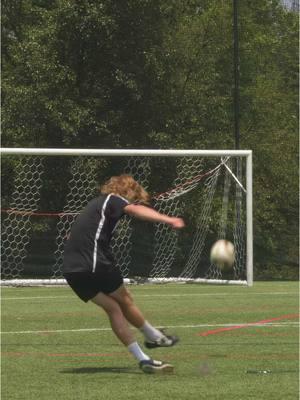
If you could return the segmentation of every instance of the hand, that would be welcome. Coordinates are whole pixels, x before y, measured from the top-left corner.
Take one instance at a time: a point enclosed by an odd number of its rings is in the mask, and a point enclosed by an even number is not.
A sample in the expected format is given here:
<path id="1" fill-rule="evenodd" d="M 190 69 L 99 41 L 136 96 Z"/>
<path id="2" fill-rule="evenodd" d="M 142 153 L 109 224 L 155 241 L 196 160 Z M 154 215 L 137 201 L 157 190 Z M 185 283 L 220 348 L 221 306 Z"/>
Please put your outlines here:
<path id="1" fill-rule="evenodd" d="M 180 229 L 185 227 L 185 223 L 183 219 L 182 218 L 172 217 L 169 224 L 170 224 L 170 226 L 174 229 Z"/>

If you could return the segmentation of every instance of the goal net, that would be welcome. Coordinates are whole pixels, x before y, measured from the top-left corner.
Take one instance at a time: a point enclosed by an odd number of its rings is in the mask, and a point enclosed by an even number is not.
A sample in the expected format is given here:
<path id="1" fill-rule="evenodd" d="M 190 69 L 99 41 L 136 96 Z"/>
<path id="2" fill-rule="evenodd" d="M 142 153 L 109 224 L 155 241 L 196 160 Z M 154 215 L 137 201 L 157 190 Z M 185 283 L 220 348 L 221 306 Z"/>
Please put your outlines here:
<path id="1" fill-rule="evenodd" d="M 97 196 L 99 186 L 112 176 L 124 173 L 132 175 L 152 196 L 152 207 L 158 211 L 170 215 L 184 217 L 186 228 L 176 231 L 163 224 L 152 224 L 125 216 L 115 232 L 111 244 L 114 257 L 124 276 L 130 282 L 166 282 L 170 281 L 245 284 L 252 285 L 252 190 L 251 151 L 116 150 L 25 149 L 2 149 L 2 198 L 1 209 L 2 219 L 1 284 L 63 284 L 62 268 L 64 245 L 73 222 L 89 200 Z M 227 239 L 234 243 L 236 255 L 235 264 L 231 270 L 224 272 L 210 262 L 210 248 L 215 241 L 222 238 Z"/>

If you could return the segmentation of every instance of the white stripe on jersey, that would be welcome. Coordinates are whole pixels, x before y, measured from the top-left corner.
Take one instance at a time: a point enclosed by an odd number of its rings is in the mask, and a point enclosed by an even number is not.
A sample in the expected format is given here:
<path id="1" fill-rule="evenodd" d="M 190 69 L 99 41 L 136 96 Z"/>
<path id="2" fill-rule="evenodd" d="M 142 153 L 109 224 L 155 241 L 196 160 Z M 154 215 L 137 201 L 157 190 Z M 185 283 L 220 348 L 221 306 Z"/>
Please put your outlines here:
<path id="1" fill-rule="evenodd" d="M 110 199 L 111 195 L 112 194 L 109 194 L 106 199 L 104 203 L 102 208 L 101 217 L 96 233 L 94 241 L 93 261 L 93 267 L 92 272 L 94 273 L 96 269 L 97 255 L 98 240 L 100 236 L 105 220 L 105 212 L 108 201 Z"/>
<path id="2" fill-rule="evenodd" d="M 117 197 L 121 198 L 123 200 L 128 204 L 130 204 L 128 200 L 121 196 L 113 193 L 114 196 Z M 114 233 L 120 223 L 120 219 L 119 219 L 116 224 L 114 228 L 113 229 L 112 234 Z"/>

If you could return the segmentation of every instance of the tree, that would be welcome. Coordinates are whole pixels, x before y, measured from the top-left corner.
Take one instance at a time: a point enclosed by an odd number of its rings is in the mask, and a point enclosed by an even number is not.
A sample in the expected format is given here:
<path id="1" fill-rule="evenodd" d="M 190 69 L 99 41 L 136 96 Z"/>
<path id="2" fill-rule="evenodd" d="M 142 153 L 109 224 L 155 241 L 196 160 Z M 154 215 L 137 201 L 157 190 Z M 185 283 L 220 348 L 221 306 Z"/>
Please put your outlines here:
<path id="1" fill-rule="evenodd" d="M 296 68 L 298 47 L 297 18 L 295 14 L 287 11 L 276 1 L 255 2 L 251 1 L 241 7 L 241 97 L 241 128 L 243 146 L 254 149 L 254 175 L 255 223 L 256 253 L 262 264 L 275 263 L 279 265 L 283 263 L 292 263 L 297 264 L 297 223 L 298 198 L 297 193 L 298 127 L 298 117 L 297 94 L 298 80 Z"/>
<path id="2" fill-rule="evenodd" d="M 156 94 L 160 89 L 160 58 L 162 51 L 162 32 L 164 24 L 160 2 L 153 3 L 148 1 L 132 0 L 118 5 L 113 1 L 99 2 L 91 0 L 73 1 L 59 0 L 46 9 L 41 2 L 31 2 L 31 8 L 25 7 L 30 3 L 25 0 L 23 14 L 28 17 L 29 23 L 22 27 L 22 37 L 8 43 L 8 53 L 4 59 L 5 69 L 3 80 L 3 90 L 4 94 L 3 143 L 9 142 L 26 145 L 103 147 L 114 143 L 115 146 L 133 146 L 139 143 L 142 133 L 147 144 L 147 133 L 153 130 L 159 124 L 160 108 L 156 100 Z M 12 13 L 6 13 L 7 25 L 12 25 Z M 33 12 L 38 16 L 32 21 L 29 17 Z M 18 18 L 17 23 L 22 24 Z"/>
<path id="3" fill-rule="evenodd" d="M 124 2 L 87 0 L 3 0 L 2 5 L 3 35 L 3 129 L 2 142 L 3 146 L 64 147 L 213 148 L 234 148 L 233 119 L 233 26 L 232 3 L 224 0 L 184 0 L 128 0 Z M 279 0 L 247 0 L 239 3 L 240 56 L 240 115 L 241 147 L 254 150 L 255 252 L 261 265 L 281 263 L 297 263 L 298 211 L 297 180 L 298 160 L 298 22 L 296 14 L 284 8 Z"/>

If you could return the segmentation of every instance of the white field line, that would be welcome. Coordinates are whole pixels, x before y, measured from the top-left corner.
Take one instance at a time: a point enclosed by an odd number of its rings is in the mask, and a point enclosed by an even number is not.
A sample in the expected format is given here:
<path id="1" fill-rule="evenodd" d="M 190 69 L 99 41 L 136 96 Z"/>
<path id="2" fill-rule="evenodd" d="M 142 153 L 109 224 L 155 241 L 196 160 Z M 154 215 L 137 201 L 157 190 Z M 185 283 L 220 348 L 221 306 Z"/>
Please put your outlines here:
<path id="1" fill-rule="evenodd" d="M 245 296 L 245 293 L 186 293 L 184 294 L 134 294 L 134 298 L 151 297 L 183 297 L 206 296 L 211 297 L 226 296 L 233 296 L 231 297 L 240 296 Z M 2 301 L 11 300 L 37 300 L 60 299 L 70 299 L 74 300 L 76 297 L 73 295 L 62 296 L 58 295 L 59 296 L 45 296 L 23 297 L 2 297 L 1 299 Z M 257 293 L 247 293 L 247 295 L 266 295 L 271 296 L 276 295 L 284 295 L 282 296 L 289 295 L 287 296 L 299 295 L 299 292 L 265 292 Z"/>
<path id="2" fill-rule="evenodd" d="M 91 332 L 100 332 L 111 331 L 111 328 L 93 328 L 75 329 L 57 330 L 53 330 L 21 331 L 15 331 L 1 332 L 1 334 L 38 334 L 61 333 L 67 333 L 74 332 L 72 333 Z M 228 327 L 241 326 L 249 327 L 249 323 L 230 323 L 228 324 L 206 324 L 184 325 L 172 325 L 168 326 L 156 327 L 160 329 L 162 328 L 181 329 L 192 329 L 214 327 Z M 294 327 L 299 327 L 299 322 L 277 322 L 275 323 L 271 323 L 253 324 L 253 327 L 287 327 L 285 326 Z"/>

